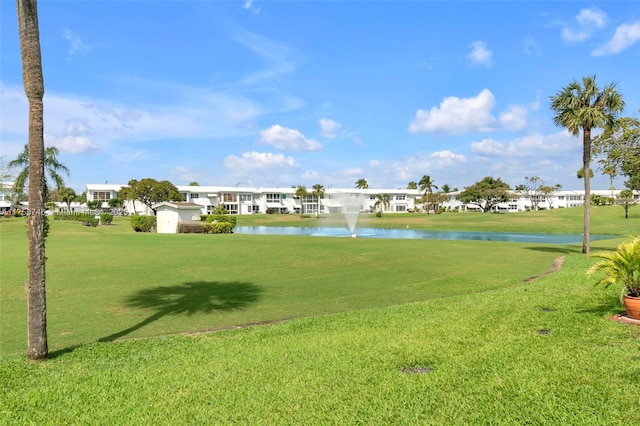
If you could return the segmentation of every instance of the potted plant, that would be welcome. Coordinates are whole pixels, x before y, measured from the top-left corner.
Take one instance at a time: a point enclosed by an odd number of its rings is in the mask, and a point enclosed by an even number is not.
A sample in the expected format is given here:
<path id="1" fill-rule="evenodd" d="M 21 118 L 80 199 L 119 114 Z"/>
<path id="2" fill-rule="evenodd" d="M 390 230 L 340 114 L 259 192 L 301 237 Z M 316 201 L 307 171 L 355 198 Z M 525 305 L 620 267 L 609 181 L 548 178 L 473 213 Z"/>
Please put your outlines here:
<path id="1" fill-rule="evenodd" d="M 586 274 L 591 275 L 598 271 L 603 271 L 605 274 L 596 284 L 603 284 L 607 287 L 613 284 L 621 283 L 623 287 L 621 297 L 623 303 L 629 317 L 633 319 L 640 320 L 640 235 L 631 238 L 631 240 L 620 243 L 615 251 L 597 251 L 590 256 L 603 259 L 589 268 Z"/>

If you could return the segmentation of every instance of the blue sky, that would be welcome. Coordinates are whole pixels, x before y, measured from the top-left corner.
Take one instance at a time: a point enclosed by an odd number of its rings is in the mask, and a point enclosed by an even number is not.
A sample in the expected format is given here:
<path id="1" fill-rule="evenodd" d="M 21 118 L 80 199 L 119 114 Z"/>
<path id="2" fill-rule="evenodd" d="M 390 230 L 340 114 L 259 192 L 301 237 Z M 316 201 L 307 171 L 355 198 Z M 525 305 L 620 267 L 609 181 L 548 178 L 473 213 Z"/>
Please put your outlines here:
<path id="1" fill-rule="evenodd" d="M 624 115 L 638 117 L 640 108 L 640 2 L 401 1 L 50 1 L 38 2 L 45 84 L 45 143 L 59 148 L 61 161 L 72 170 L 66 184 L 81 192 L 87 183 L 122 183 L 146 177 L 186 184 L 279 187 L 320 184 L 329 187 L 353 187 L 358 179 L 366 178 L 371 188 L 402 188 L 428 174 L 437 185 L 463 188 L 487 176 L 500 177 L 512 186 L 524 183 L 524 176 L 540 176 L 547 185 L 562 184 L 564 189 L 580 189 L 583 183 L 574 176 L 581 165 L 581 140 L 554 126 L 548 98 L 573 80 L 594 74 L 602 87 L 614 81 L 627 102 Z M 0 0 L 0 151 L 7 161 L 14 158 L 27 141 L 27 102 L 23 92 L 15 1 Z M 608 189 L 610 180 L 596 172 L 593 188 Z M 624 179 L 617 179 L 614 186 L 620 188 Z"/>

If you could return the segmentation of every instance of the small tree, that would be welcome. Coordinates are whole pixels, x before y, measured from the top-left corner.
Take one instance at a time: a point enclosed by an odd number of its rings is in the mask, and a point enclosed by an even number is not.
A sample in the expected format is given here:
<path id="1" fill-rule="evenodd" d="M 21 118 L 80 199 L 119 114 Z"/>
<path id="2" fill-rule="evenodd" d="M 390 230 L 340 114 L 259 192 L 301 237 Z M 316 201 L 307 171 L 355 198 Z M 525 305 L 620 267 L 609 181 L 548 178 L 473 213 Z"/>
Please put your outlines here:
<path id="1" fill-rule="evenodd" d="M 356 181 L 355 188 L 360 189 L 368 189 L 369 187 L 367 180 L 365 178 L 361 178 Z"/>
<path id="2" fill-rule="evenodd" d="M 305 199 L 308 195 L 308 191 L 305 185 L 298 185 L 295 192 L 295 196 L 299 198 L 301 203 L 301 207 L 300 211 L 301 215 L 304 215 L 304 203 Z"/>
<path id="3" fill-rule="evenodd" d="M 544 183 L 539 176 L 533 176 L 531 177 L 525 177 L 525 181 L 527 182 L 524 186 L 524 191 L 526 195 L 529 199 L 531 204 L 531 209 L 537 212 L 539 204 L 542 199 L 543 195 L 542 187 Z"/>
<path id="4" fill-rule="evenodd" d="M 325 192 L 325 188 L 320 184 L 314 184 L 312 188 L 312 195 L 317 198 L 317 203 L 316 218 L 320 217 L 319 216 L 320 206 L 320 201 L 323 196 Z"/>
<path id="5" fill-rule="evenodd" d="M 152 206 L 156 204 L 165 201 L 182 201 L 182 195 L 172 183 L 166 180 L 160 181 L 150 178 L 146 178 L 139 181 L 135 180 L 129 181 L 129 191 L 125 191 L 125 194 L 132 199 L 140 201 L 156 214 L 156 210 Z"/>
<path id="6" fill-rule="evenodd" d="M 374 204 L 374 209 L 379 209 L 380 215 L 380 217 L 383 217 L 383 213 L 385 209 L 389 207 L 390 203 L 389 198 L 391 197 L 387 194 L 376 194 L 375 198 L 376 200 Z"/>
<path id="7" fill-rule="evenodd" d="M 629 209 L 632 205 L 636 204 L 635 200 L 633 198 L 633 193 L 630 189 L 625 189 L 620 192 L 617 202 L 619 204 L 624 208 L 625 214 L 625 219 L 628 219 L 628 211 Z"/>
<path id="8" fill-rule="evenodd" d="M 544 185 L 540 187 L 540 189 L 549 203 L 549 207 L 553 209 L 553 195 L 560 190 L 561 190 L 562 186 L 561 184 L 557 184 L 554 186 L 550 186 Z"/>
<path id="9" fill-rule="evenodd" d="M 509 185 L 501 180 L 500 178 L 486 177 L 480 181 L 473 184 L 460 193 L 459 199 L 463 202 L 473 204 L 481 208 L 483 212 L 488 212 L 496 205 L 502 202 L 506 202 L 509 198 L 511 194 Z"/>
<path id="10" fill-rule="evenodd" d="M 58 190 L 58 200 L 67 204 L 67 211 L 71 211 L 71 203 L 75 200 L 77 196 L 76 192 L 72 188 L 64 187 Z"/>

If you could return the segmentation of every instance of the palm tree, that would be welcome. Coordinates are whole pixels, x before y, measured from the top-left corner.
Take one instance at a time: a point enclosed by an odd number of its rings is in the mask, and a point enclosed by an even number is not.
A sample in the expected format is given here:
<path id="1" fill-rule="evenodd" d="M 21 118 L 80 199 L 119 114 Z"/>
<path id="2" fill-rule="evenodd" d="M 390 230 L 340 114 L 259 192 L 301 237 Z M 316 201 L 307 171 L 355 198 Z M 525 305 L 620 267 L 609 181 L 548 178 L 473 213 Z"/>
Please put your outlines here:
<path id="1" fill-rule="evenodd" d="M 585 193 L 583 245 L 582 253 L 589 254 L 590 214 L 590 208 L 589 201 L 591 197 L 590 186 L 591 134 L 592 128 L 612 128 L 615 123 L 617 116 L 624 108 L 624 101 L 622 95 L 618 93 L 613 83 L 601 89 L 596 84 L 596 76 L 582 78 L 582 84 L 575 80 L 558 92 L 555 96 L 551 97 L 551 108 L 556 114 L 553 121 L 556 126 L 563 127 L 570 131 L 574 136 L 578 136 L 582 128 L 583 135 L 583 173 Z"/>
<path id="2" fill-rule="evenodd" d="M 410 181 L 407 186 L 407 189 L 417 189 L 418 187 L 417 183 L 414 181 Z"/>
<path id="3" fill-rule="evenodd" d="M 433 189 L 438 189 L 434 182 L 429 175 L 423 175 L 422 179 L 419 182 L 419 188 L 424 194 L 424 198 L 426 202 L 427 206 L 427 214 L 429 213 L 432 195 L 433 193 Z"/>
<path id="4" fill-rule="evenodd" d="M 308 196 L 308 192 L 306 186 L 302 185 L 298 185 L 295 192 L 295 196 L 301 199 L 301 208 L 300 212 L 302 216 L 304 213 L 304 199 Z"/>
<path id="5" fill-rule="evenodd" d="M 317 203 L 316 218 L 320 217 L 319 216 L 320 204 L 320 198 L 324 195 L 325 191 L 325 188 L 320 184 L 314 184 L 312 187 L 312 195 L 317 198 Z"/>
<path id="6" fill-rule="evenodd" d="M 30 159 L 28 173 L 30 183 L 29 190 L 28 243 L 28 266 L 29 270 L 27 287 L 28 333 L 28 348 L 27 353 L 30 360 L 42 360 L 48 357 L 48 348 L 46 314 L 45 254 L 45 223 L 44 208 L 46 192 L 44 170 L 45 162 L 44 139 L 44 115 L 43 102 L 44 90 L 37 8 L 37 0 L 17 0 L 18 29 L 22 62 L 24 87 L 29 106 L 28 155 Z"/>
<path id="7" fill-rule="evenodd" d="M 360 189 L 368 189 L 369 187 L 367 180 L 364 178 L 360 178 L 362 179 L 358 179 L 355 184 L 355 188 Z"/>
<path id="8" fill-rule="evenodd" d="M 448 184 L 444 184 L 441 189 L 443 193 L 448 194 L 450 191 L 451 193 L 451 188 Z"/>
<path id="9" fill-rule="evenodd" d="M 375 198 L 376 200 L 374 204 L 374 209 L 380 208 L 380 217 L 383 217 L 383 212 L 385 208 L 389 207 L 389 195 L 387 194 L 376 194 Z"/>
<path id="10" fill-rule="evenodd" d="M 66 203 L 67 207 L 67 211 L 71 212 L 71 203 L 75 200 L 77 196 L 76 191 L 71 188 L 65 187 L 58 189 L 58 199 L 63 202 Z"/>
<path id="11" fill-rule="evenodd" d="M 61 163 L 56 158 L 59 153 L 58 149 L 52 146 L 44 149 L 44 167 L 55 184 L 57 189 L 64 188 L 64 181 L 59 172 L 69 175 L 69 169 Z M 29 177 L 29 144 L 26 144 L 23 150 L 16 159 L 8 163 L 9 169 L 19 168 L 21 169 L 14 183 L 14 191 L 19 194 L 23 192 L 27 181 Z M 44 183 L 46 192 L 47 186 L 46 177 Z"/>

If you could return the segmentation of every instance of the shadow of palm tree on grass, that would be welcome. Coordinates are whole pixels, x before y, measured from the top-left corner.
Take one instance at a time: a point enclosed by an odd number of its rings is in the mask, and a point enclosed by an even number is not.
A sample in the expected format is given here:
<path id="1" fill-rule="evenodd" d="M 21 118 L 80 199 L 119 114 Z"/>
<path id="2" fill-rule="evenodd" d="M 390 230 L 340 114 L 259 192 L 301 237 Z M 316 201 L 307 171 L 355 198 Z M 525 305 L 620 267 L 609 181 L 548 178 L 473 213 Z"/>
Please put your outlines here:
<path id="1" fill-rule="evenodd" d="M 108 342 L 116 340 L 166 316 L 175 315 L 193 315 L 199 313 L 210 313 L 216 311 L 229 311 L 243 309 L 258 301 L 263 290 L 254 284 L 243 282 L 188 282 L 180 285 L 168 286 L 160 286 L 141 290 L 130 296 L 123 302 L 127 308 L 152 309 L 158 310 L 142 321 L 124 330 L 99 339 L 100 342 Z"/>

